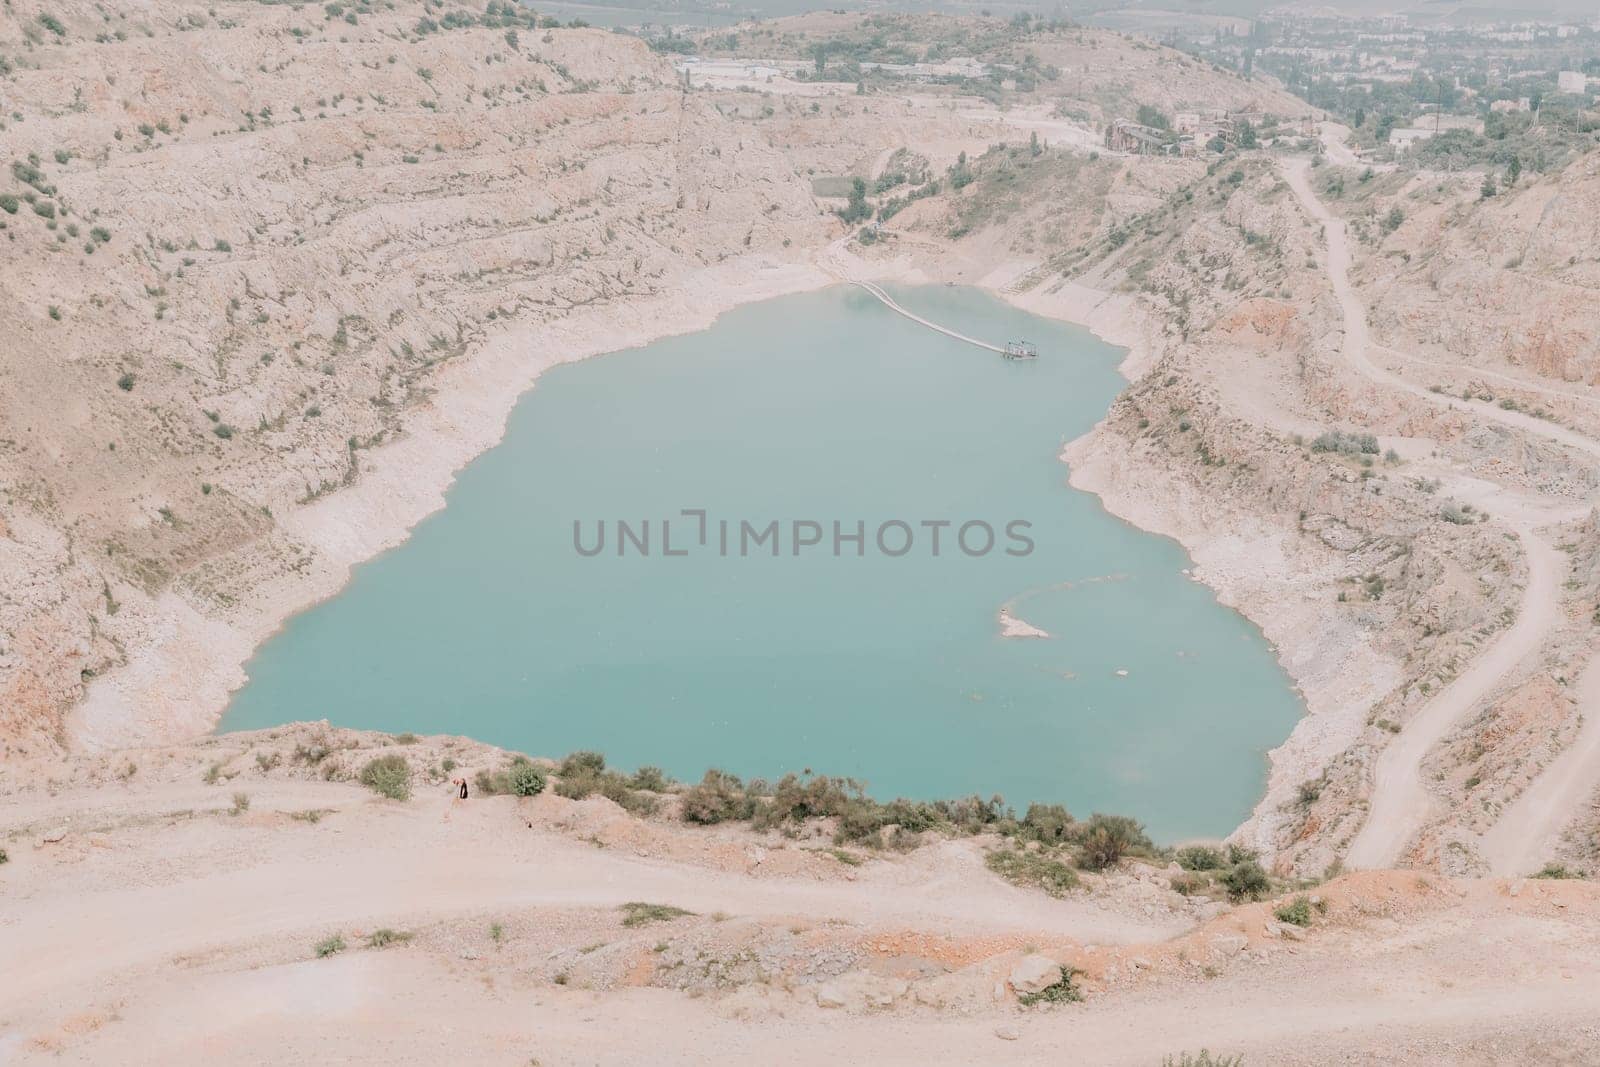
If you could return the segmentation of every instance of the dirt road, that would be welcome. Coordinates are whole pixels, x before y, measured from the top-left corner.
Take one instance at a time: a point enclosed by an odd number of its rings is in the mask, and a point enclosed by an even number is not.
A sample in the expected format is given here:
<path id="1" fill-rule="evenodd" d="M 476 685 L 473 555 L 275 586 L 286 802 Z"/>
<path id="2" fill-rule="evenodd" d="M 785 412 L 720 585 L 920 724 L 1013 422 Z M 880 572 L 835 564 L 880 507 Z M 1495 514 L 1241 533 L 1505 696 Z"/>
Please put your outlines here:
<path id="1" fill-rule="evenodd" d="M 1432 800 L 1421 780 L 1421 766 L 1427 754 L 1482 701 L 1502 685 L 1507 676 L 1535 652 L 1559 622 L 1559 586 L 1563 562 L 1553 548 L 1535 533 L 1533 520 L 1509 522 L 1524 548 L 1530 573 L 1515 623 L 1407 723 L 1378 759 L 1368 817 L 1347 851 L 1346 864 L 1367 869 L 1393 866 L 1414 833 L 1426 822 Z M 1348 280 L 1351 257 L 1347 227 L 1327 210 L 1310 187 L 1308 160 L 1285 162 L 1283 170 L 1290 187 L 1310 215 L 1322 224 L 1327 245 L 1327 273 L 1342 312 L 1344 331 L 1343 357 L 1352 368 L 1373 383 L 1409 394 L 1436 406 L 1471 408 L 1475 415 L 1526 431 L 1599 457 L 1600 444 L 1572 431 L 1520 413 L 1436 394 L 1372 362 L 1366 308 Z M 1530 803 L 1529 813 L 1546 810 L 1535 801 Z M 1559 518 L 1573 517 L 1570 504 Z M 1582 773 L 1600 775 L 1600 767 Z"/>
<path id="2" fill-rule="evenodd" d="M 1558 583 L 1563 564 L 1556 551 L 1526 528 L 1517 531 L 1528 560 L 1529 577 L 1516 622 L 1405 724 L 1398 736 L 1382 751 L 1377 764 L 1367 819 L 1346 852 L 1346 866 L 1362 870 L 1394 867 L 1412 836 L 1426 823 L 1434 801 L 1422 781 L 1422 765 L 1427 754 L 1487 696 L 1496 690 L 1510 673 L 1535 652 L 1558 621 Z"/>
<path id="3" fill-rule="evenodd" d="M 1459 1063 L 1484 1044 L 1525 1061 L 1582 1061 L 1600 1046 L 1592 1005 L 1600 987 L 1600 888 L 1579 881 L 1508 886 L 1389 872 L 1348 875 L 1315 890 L 1323 910 L 1291 938 L 1274 932 L 1273 902 L 1244 905 L 1199 927 L 1154 908 L 1142 878 L 1060 900 L 1000 883 L 959 839 L 849 867 L 799 843 L 761 845 L 746 832 L 647 825 L 602 800 L 481 798 L 455 805 L 430 786 L 406 803 L 381 800 L 354 784 L 290 777 L 269 755 L 304 739 L 304 732 L 237 745 L 227 784 L 204 785 L 203 770 L 228 754 L 214 746 L 186 761 L 140 752 L 137 775 L 58 783 L 48 797 L 0 784 L 0 832 L 12 856 L 0 873 L 8 905 L 0 922 L 0 957 L 25 964 L 0 970 L 0 1063 L 277 1063 L 306 1062 L 574 1064 L 1087 1062 L 1144 1066 L 1201 1047 L 1263 1063 Z M 1093 982 L 1087 1003 L 1021 1009 L 1005 984 L 1017 958 L 1030 951 L 1079 958 Z M 617 907 L 634 900 L 689 910 L 634 929 Z M 880 1002 L 824 1000 L 825 984 L 859 979 L 879 991 Z M 426 739 L 409 749 L 419 766 L 441 758 Z"/>
<path id="4" fill-rule="evenodd" d="M 1561 832 L 1600 788 L 1600 661 L 1591 660 L 1575 687 L 1579 711 L 1583 718 L 1577 737 L 1544 768 L 1537 778 L 1506 808 L 1494 826 L 1484 835 L 1480 849 L 1496 876 L 1526 875 L 1539 869 L 1554 854 Z"/>

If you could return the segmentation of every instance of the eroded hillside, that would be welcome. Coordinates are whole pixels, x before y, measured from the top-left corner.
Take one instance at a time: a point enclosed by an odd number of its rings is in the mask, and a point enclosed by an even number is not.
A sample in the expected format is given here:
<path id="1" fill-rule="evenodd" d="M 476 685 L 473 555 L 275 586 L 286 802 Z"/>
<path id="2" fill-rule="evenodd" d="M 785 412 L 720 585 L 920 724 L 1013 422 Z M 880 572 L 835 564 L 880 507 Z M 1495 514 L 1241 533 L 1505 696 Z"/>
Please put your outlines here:
<path id="1" fill-rule="evenodd" d="M 692 279 L 740 256 L 747 283 L 829 233 L 829 225 L 785 160 L 763 141 L 677 86 L 671 67 L 634 39 L 596 31 L 545 28 L 518 8 L 425 5 L 65 4 L 19 4 L 0 14 L 4 255 L 0 275 L 0 731 L 10 743 L 53 744 L 89 679 L 160 652 L 167 665 L 128 673 L 136 704 L 218 699 L 229 679 L 209 677 L 208 646 L 249 647 L 231 620 L 307 599 L 435 493 L 447 470 L 499 433 L 494 414 L 543 364 L 627 342 L 640 320 L 702 322 L 728 299 Z M 439 419 L 451 443 L 396 459 L 394 498 L 370 500 L 342 533 L 287 517 L 362 479 L 372 449 L 407 434 L 445 374 L 505 393 Z M 485 363 L 486 343 L 513 330 L 522 350 Z"/>

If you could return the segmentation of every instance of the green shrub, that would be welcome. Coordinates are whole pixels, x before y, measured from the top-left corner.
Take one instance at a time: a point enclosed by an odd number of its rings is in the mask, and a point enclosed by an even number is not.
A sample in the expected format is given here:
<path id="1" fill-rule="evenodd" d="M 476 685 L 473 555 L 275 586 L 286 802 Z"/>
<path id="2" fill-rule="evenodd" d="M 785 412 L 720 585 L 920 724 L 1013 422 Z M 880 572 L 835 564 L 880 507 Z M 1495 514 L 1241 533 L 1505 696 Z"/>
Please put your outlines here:
<path id="1" fill-rule="evenodd" d="M 1178 849 L 1175 859 L 1179 866 L 1188 871 L 1207 871 L 1223 869 L 1227 864 L 1221 850 L 1208 846 L 1196 845 Z"/>
<path id="2" fill-rule="evenodd" d="M 687 910 L 673 906 L 636 902 L 629 902 L 618 907 L 625 914 L 621 924 L 625 927 L 635 927 L 652 923 L 670 921 L 695 914 Z"/>
<path id="3" fill-rule="evenodd" d="M 250 806 L 250 798 L 247 793 L 237 792 L 232 795 L 232 806 L 231 813 L 235 815 L 241 814 L 249 810 Z"/>
<path id="4" fill-rule="evenodd" d="M 1247 859 L 1237 863 L 1222 876 L 1222 882 L 1227 891 L 1229 898 L 1236 903 L 1248 900 L 1257 900 L 1267 895 L 1271 889 L 1271 883 L 1266 873 L 1254 859 Z"/>
<path id="5" fill-rule="evenodd" d="M 0 194 L 0 210 L 4 210 L 7 214 L 16 215 L 19 209 L 19 200 L 14 194 Z"/>
<path id="6" fill-rule="evenodd" d="M 657 793 L 665 793 L 670 792 L 674 784 L 673 780 L 660 768 L 652 765 L 646 765 L 639 768 L 629 780 L 629 785 L 635 789 L 645 790 Z"/>
<path id="7" fill-rule="evenodd" d="M 788 821 L 802 821 L 809 818 L 844 816 L 850 811 L 852 802 L 866 800 L 859 787 L 852 781 L 824 776 L 798 776 L 791 773 L 783 776 L 772 789 L 770 797 L 753 803 L 752 824 L 756 829 L 770 829 Z M 881 824 L 874 821 L 868 832 L 875 832 Z"/>
<path id="8" fill-rule="evenodd" d="M 320 942 L 313 948 L 317 958 L 325 958 L 344 951 L 347 946 L 341 935 L 335 934 Z"/>
<path id="9" fill-rule="evenodd" d="M 739 777 L 716 769 L 709 769 L 700 783 L 692 787 L 683 794 L 680 816 L 686 822 L 707 825 L 747 817 L 752 807 Z"/>
<path id="10" fill-rule="evenodd" d="M 223 239 L 215 239 L 214 246 L 215 251 L 229 254 L 232 250 L 231 242 Z"/>
<path id="11" fill-rule="evenodd" d="M 1163 1058 L 1163 1067 L 1243 1067 L 1243 1057 L 1213 1056 L 1208 1050 L 1202 1049 L 1198 1055 L 1192 1055 L 1186 1052 L 1181 1054 L 1176 1058 L 1170 1056 Z"/>
<path id="12" fill-rule="evenodd" d="M 222 423 L 213 426 L 213 432 L 216 437 L 223 440 L 230 440 L 234 434 L 234 429 L 228 424 Z"/>
<path id="13" fill-rule="evenodd" d="M 0 866 L 8 862 L 9 862 L 9 857 L 5 849 L 0 848 Z"/>
<path id="14" fill-rule="evenodd" d="M 135 383 L 135 377 L 131 372 L 127 372 L 118 377 L 117 384 L 122 391 L 131 392 Z"/>
<path id="15" fill-rule="evenodd" d="M 1095 813 L 1076 835 L 1079 846 L 1079 865 L 1092 870 L 1104 870 L 1119 863 L 1125 856 L 1142 852 L 1148 853 L 1154 846 L 1136 820 L 1126 816 L 1114 816 Z"/>
<path id="16" fill-rule="evenodd" d="M 1029 805 L 1015 836 L 1049 845 L 1058 845 L 1067 842 L 1076 822 L 1064 806 L 1034 803 Z"/>
<path id="17" fill-rule="evenodd" d="M 606 797 L 628 811 L 640 815 L 647 815 L 656 811 L 657 801 L 653 796 L 632 790 L 626 778 L 615 772 L 582 769 L 571 774 L 561 777 L 554 789 L 557 795 L 576 800 L 598 794 Z"/>
<path id="18" fill-rule="evenodd" d="M 1063 897 L 1070 891 L 1078 887 L 1079 881 L 1075 871 L 1065 863 L 1043 851 L 1002 848 L 989 852 L 984 860 L 989 870 L 1011 883 L 1026 888 L 1037 888 L 1054 897 Z"/>
<path id="19" fill-rule="evenodd" d="M 1274 914 L 1279 921 L 1301 927 L 1309 927 L 1312 919 L 1312 907 L 1308 898 L 1300 894 L 1287 904 L 1281 905 L 1275 909 Z"/>
<path id="20" fill-rule="evenodd" d="M 1059 981 L 1035 993 L 1019 995 L 1018 1000 L 1021 1005 L 1030 1007 L 1039 1004 L 1053 1004 L 1079 1002 L 1083 1001 L 1083 994 L 1075 985 L 1073 979 L 1080 972 L 1073 968 L 1063 968 L 1062 977 Z"/>
<path id="21" fill-rule="evenodd" d="M 507 792 L 517 797 L 533 797 L 543 792 L 546 786 L 546 777 L 542 771 L 531 763 L 526 761 L 513 763 L 506 773 L 508 787 Z"/>
<path id="22" fill-rule="evenodd" d="M 414 935 L 405 931 L 398 931 L 388 928 L 380 928 L 370 935 L 367 942 L 369 948 L 383 948 L 395 944 L 403 944 L 410 941 Z"/>
<path id="23" fill-rule="evenodd" d="M 561 762 L 557 770 L 558 776 L 571 776 L 585 773 L 600 774 L 606 770 L 605 756 L 599 752 L 587 751 L 576 751 L 566 756 Z"/>
<path id="24" fill-rule="evenodd" d="M 57 213 L 55 206 L 51 201 L 45 200 L 36 200 L 32 205 L 32 209 L 36 215 L 48 219 L 54 219 Z"/>
<path id="25" fill-rule="evenodd" d="M 1380 450 L 1378 439 L 1372 434 L 1335 430 L 1325 432 L 1314 439 L 1310 447 L 1312 452 L 1327 452 L 1351 455 L 1377 455 Z"/>
<path id="26" fill-rule="evenodd" d="M 41 13 L 38 17 L 38 22 L 58 38 L 66 36 L 66 30 L 64 26 L 57 17 L 49 13 Z"/>
<path id="27" fill-rule="evenodd" d="M 525 797 L 536 796 L 544 791 L 547 781 L 546 774 L 524 756 L 518 755 L 512 757 L 506 768 L 498 772 L 480 771 L 474 780 L 479 792 L 485 795 L 511 795 Z"/>
<path id="28" fill-rule="evenodd" d="M 314 740 L 310 745 L 298 742 L 290 757 L 294 760 L 312 765 L 317 765 L 331 754 L 332 750 L 326 738 Z"/>
<path id="29" fill-rule="evenodd" d="M 360 771 L 359 781 L 386 798 L 404 801 L 411 797 L 411 770 L 405 758 L 398 754 L 392 753 L 371 759 Z"/>
<path id="30" fill-rule="evenodd" d="M 1569 868 L 1562 864 L 1552 862 L 1547 864 L 1532 877 L 1542 879 L 1562 880 L 1571 879 L 1580 879 L 1584 877 L 1584 873 Z"/>

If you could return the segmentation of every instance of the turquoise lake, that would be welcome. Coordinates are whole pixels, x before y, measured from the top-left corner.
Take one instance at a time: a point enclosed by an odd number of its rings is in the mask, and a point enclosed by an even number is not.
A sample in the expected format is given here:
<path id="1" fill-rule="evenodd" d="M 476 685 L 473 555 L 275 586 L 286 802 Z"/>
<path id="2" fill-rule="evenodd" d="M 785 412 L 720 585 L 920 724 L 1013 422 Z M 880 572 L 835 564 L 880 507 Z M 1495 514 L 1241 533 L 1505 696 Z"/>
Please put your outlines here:
<path id="1" fill-rule="evenodd" d="M 1023 313 L 977 290 L 942 287 L 893 288 L 905 307 L 977 338 L 1036 342 L 1041 358 L 1014 362 L 915 325 L 853 287 L 839 287 L 736 309 L 704 332 L 551 369 L 516 406 L 503 442 L 462 471 L 443 510 L 421 523 L 406 543 L 358 568 L 340 595 L 294 618 L 254 656 L 222 728 L 248 729 L 310 719 L 392 732 L 457 733 L 542 756 L 596 748 L 621 769 L 651 763 L 691 780 L 711 766 L 770 779 L 792 769 L 858 777 L 880 798 L 1002 794 L 1019 809 L 1034 800 L 1137 816 L 1159 841 L 1227 833 L 1247 815 L 1265 785 L 1265 752 L 1287 736 L 1303 709 L 1259 631 L 1181 572 L 1190 563 L 1180 547 L 1109 517 L 1094 497 L 1067 487 L 1061 445 L 1092 427 L 1124 384 L 1114 370 L 1122 352 L 1078 328 Z M 975 519 L 995 528 L 995 549 L 970 557 L 955 544 L 955 527 Z M 738 552 L 741 519 L 758 531 L 780 519 L 780 554 Z M 879 525 L 896 519 L 910 527 L 913 549 L 892 558 L 874 542 Z M 1049 639 L 1002 639 L 996 613 L 1005 604 Z M 834 556 L 832 522 L 866 524 L 865 556 L 850 541 Z M 650 519 L 650 555 L 615 544 L 619 518 L 637 534 Z M 1031 554 L 1007 556 L 1006 522 L 1030 522 Z M 817 521 L 823 542 L 793 554 L 792 520 Z M 574 548 L 574 521 L 589 549 L 605 520 L 605 551 L 588 558 Z M 705 509 L 710 525 L 704 548 L 685 509 Z M 923 521 L 950 520 L 934 557 Z M 732 522 L 730 553 L 720 553 L 717 522 Z M 662 555 L 661 520 L 670 522 L 674 557 Z M 906 535 L 888 527 L 887 548 L 898 551 Z"/>

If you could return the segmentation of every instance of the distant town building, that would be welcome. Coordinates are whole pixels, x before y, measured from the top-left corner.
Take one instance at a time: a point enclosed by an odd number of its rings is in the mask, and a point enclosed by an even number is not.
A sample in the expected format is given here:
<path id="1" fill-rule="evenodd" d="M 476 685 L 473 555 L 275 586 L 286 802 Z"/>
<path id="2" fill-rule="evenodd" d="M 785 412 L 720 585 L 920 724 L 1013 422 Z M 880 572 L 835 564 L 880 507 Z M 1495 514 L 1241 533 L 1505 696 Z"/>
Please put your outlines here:
<path id="1" fill-rule="evenodd" d="M 1435 136 L 1435 130 L 1431 128 L 1408 127 L 1391 129 L 1388 143 L 1401 152 L 1408 151 L 1417 143 Z"/>
<path id="2" fill-rule="evenodd" d="M 1557 82 L 1558 91 L 1563 93 L 1584 94 L 1587 90 L 1587 76 L 1583 72 L 1575 71 L 1562 71 L 1558 73 Z"/>
<path id="3" fill-rule="evenodd" d="M 1490 111 L 1503 113 L 1516 112 L 1524 112 L 1530 110 L 1531 104 L 1529 97 L 1522 97 L 1515 100 L 1495 100 L 1490 105 Z"/>

